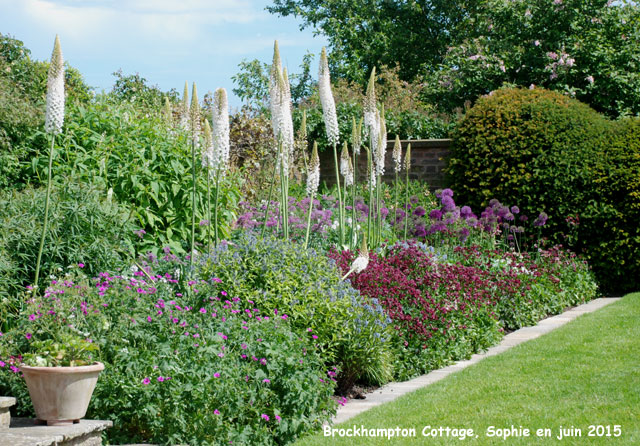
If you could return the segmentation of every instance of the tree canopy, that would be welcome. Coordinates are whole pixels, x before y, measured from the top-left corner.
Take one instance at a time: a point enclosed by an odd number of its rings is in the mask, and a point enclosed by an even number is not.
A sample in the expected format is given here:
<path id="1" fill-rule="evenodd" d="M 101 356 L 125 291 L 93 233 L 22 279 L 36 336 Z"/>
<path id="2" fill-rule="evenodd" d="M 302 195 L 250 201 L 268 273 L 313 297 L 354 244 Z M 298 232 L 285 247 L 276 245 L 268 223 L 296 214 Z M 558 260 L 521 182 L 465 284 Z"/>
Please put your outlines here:
<path id="1" fill-rule="evenodd" d="M 632 1 L 592 0 L 492 0 L 473 1 L 415 0 L 273 0 L 273 5 L 267 8 L 271 12 L 284 16 L 293 15 L 302 19 L 301 28 L 310 26 L 329 39 L 333 73 L 362 84 L 373 66 L 398 66 L 401 79 L 422 83 L 424 100 L 444 110 L 450 110 L 504 85 L 539 86 L 563 92 L 590 104 L 594 108 L 611 116 L 640 114 L 640 13 L 638 4 Z"/>

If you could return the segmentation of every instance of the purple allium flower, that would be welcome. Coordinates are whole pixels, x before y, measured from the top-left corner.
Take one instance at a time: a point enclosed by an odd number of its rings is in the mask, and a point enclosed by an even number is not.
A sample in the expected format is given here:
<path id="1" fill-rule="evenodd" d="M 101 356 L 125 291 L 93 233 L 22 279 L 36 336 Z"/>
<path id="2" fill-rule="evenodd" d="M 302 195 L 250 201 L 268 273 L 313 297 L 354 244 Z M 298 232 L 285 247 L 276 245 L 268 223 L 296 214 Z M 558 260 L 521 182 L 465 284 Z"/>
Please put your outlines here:
<path id="1" fill-rule="evenodd" d="M 501 206 L 501 203 L 496 199 L 494 198 L 489 201 L 489 206 L 493 208 L 496 208 Z"/>
<path id="2" fill-rule="evenodd" d="M 458 231 L 458 236 L 460 241 L 464 243 L 468 239 L 470 232 L 468 228 L 464 227 Z"/>
<path id="3" fill-rule="evenodd" d="M 470 227 L 474 227 L 474 228 L 478 225 L 478 221 L 477 217 L 473 216 L 472 216 L 467 219 L 467 223 Z"/>
<path id="4" fill-rule="evenodd" d="M 514 213 L 508 212 L 504 215 L 504 219 L 508 221 L 513 221 L 515 218 L 513 214 Z"/>
<path id="5" fill-rule="evenodd" d="M 416 195 L 412 195 L 409 200 L 411 204 L 417 204 L 419 200 L 417 196 Z"/>
<path id="6" fill-rule="evenodd" d="M 520 214 L 519 220 L 523 222 L 525 222 L 529 219 L 528 218 L 526 215 L 522 214 L 521 216 Z"/>
<path id="7" fill-rule="evenodd" d="M 455 203 L 451 196 L 443 196 L 441 200 L 442 206 L 443 211 L 448 212 L 452 212 L 455 208 Z"/>
<path id="8" fill-rule="evenodd" d="M 460 215 L 461 217 L 466 219 L 473 215 L 471 208 L 468 206 L 463 206 L 460 211 Z"/>
<path id="9" fill-rule="evenodd" d="M 440 220 L 442 217 L 442 211 L 441 211 L 438 209 L 434 209 L 429 213 L 429 217 L 434 220 Z"/>
<path id="10" fill-rule="evenodd" d="M 453 197 L 453 191 L 449 188 L 447 188 L 441 191 L 441 196 L 444 197 Z"/>
<path id="11" fill-rule="evenodd" d="M 417 225 L 414 231 L 414 236 L 417 238 L 421 238 L 426 237 L 427 233 L 424 226 L 420 225 Z"/>
<path id="12" fill-rule="evenodd" d="M 534 226 L 540 227 L 545 225 L 548 219 L 548 215 L 544 212 L 541 212 L 534 222 Z"/>
<path id="13" fill-rule="evenodd" d="M 421 217 L 425 215 L 426 214 L 426 210 L 421 206 L 417 206 L 413 213 L 413 214 L 418 217 Z"/>
<path id="14" fill-rule="evenodd" d="M 511 213 L 515 215 L 519 214 L 520 211 L 518 206 L 512 206 L 511 209 Z"/>

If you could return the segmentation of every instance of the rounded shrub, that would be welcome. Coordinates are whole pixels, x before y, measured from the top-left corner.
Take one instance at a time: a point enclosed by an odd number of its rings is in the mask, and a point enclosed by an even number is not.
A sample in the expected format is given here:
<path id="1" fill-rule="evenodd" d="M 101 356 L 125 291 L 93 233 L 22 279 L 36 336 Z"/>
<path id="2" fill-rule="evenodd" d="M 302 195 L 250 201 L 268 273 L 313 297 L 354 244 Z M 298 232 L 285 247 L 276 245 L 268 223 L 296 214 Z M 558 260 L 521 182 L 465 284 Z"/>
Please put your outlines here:
<path id="1" fill-rule="evenodd" d="M 365 300 L 348 283 L 341 280 L 339 271 L 333 261 L 310 250 L 303 250 L 299 245 L 271 238 L 258 238 L 247 232 L 242 232 L 236 241 L 222 246 L 211 256 L 205 260 L 199 273 L 201 277 L 216 277 L 224 282 L 230 295 L 240 298 L 243 305 L 254 306 L 259 309 L 261 315 L 289 319 L 295 331 L 301 335 L 310 333 L 315 337 L 328 365 L 338 367 L 338 384 L 341 390 L 348 388 L 358 379 L 374 384 L 381 384 L 391 379 L 391 360 L 387 339 L 388 335 L 386 316 L 378 303 Z"/>
<path id="2" fill-rule="evenodd" d="M 585 255 L 592 265 L 602 288 L 607 292 L 637 289 L 640 284 L 640 273 L 631 253 L 637 252 L 640 242 L 636 225 L 630 226 L 640 202 L 637 191 L 638 161 L 637 125 L 633 120 L 620 123 L 612 122 L 580 102 L 555 92 L 538 89 L 502 89 L 480 99 L 455 129 L 448 171 L 449 182 L 460 198 L 476 207 L 485 206 L 492 197 L 504 202 L 517 202 L 525 214 L 534 215 L 544 210 L 550 218 L 541 232 L 554 242 L 564 244 Z"/>

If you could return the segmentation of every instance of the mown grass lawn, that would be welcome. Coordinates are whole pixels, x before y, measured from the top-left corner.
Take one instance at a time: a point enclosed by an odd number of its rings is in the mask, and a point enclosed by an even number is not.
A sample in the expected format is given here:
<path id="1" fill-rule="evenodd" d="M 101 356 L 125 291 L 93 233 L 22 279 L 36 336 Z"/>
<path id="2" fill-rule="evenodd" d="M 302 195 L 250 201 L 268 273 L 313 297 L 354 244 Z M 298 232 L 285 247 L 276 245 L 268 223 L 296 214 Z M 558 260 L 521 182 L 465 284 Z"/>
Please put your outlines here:
<path id="1" fill-rule="evenodd" d="M 295 445 L 397 445 L 412 444 L 445 445 L 640 445 L 640 293 L 633 293 L 595 313 L 584 315 L 572 322 L 546 335 L 518 346 L 500 355 L 488 358 L 445 379 L 390 403 L 377 407 L 333 428 L 346 429 L 354 427 L 369 429 L 390 428 L 415 429 L 416 436 L 400 438 L 344 437 L 327 437 L 322 433 L 302 439 Z M 424 437 L 421 432 L 425 426 L 474 430 L 474 435 L 465 439 L 443 435 Z M 529 429 L 530 437 L 491 437 L 487 435 L 489 427 Z M 581 436 L 558 436 L 560 427 L 581 430 Z M 537 437 L 537 429 L 551 429 L 551 437 Z"/>

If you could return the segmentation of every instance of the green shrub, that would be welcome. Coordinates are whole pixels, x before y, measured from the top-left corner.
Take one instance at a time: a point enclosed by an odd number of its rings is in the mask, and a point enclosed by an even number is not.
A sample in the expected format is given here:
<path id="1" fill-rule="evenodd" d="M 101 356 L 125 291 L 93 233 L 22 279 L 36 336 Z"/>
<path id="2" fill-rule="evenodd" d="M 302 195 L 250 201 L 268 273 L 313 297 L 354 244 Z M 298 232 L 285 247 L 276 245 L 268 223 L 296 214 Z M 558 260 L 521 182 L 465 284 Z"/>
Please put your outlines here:
<path id="1" fill-rule="evenodd" d="M 42 285 L 46 284 L 48 275 L 73 264 L 86 263 L 88 274 L 96 274 L 100 271 L 119 266 L 133 258 L 132 240 L 134 228 L 129 220 L 130 212 L 127 208 L 107 200 L 105 191 L 90 187 L 71 184 L 63 185 L 59 184 L 54 186 L 51 197 L 49 227 L 42 256 Z M 28 285 L 32 285 L 42 228 L 46 190 L 29 188 L 19 191 L 0 191 L 0 261 L 0 300 L 14 297 Z"/>
<path id="2" fill-rule="evenodd" d="M 517 202 L 524 213 L 530 216 L 544 210 L 550 217 L 542 233 L 554 242 L 566 244 L 589 260 L 603 289 L 608 292 L 637 289 L 640 285 L 640 272 L 634 256 L 640 245 L 637 226 L 638 192 L 638 124 L 632 120 L 614 123 L 583 104 L 558 93 L 537 89 L 503 89 L 480 99 L 456 127 L 448 171 L 449 181 L 459 197 L 476 208 L 484 206 L 494 197 L 503 202 Z"/>
<path id="3" fill-rule="evenodd" d="M 278 318 L 250 317 L 240 310 L 240 299 L 227 294 L 225 283 L 201 280 L 184 290 L 171 275 L 158 276 L 150 267 L 145 272 L 137 271 L 131 276 L 102 273 L 93 280 L 73 273 L 62 277 L 20 314 L 20 325 L 0 338 L 0 393 L 21 397 L 15 414 L 33 416 L 23 379 L 14 370 L 16 359 L 3 353 L 11 340 L 27 343 L 44 336 L 37 328 L 48 323 L 67 324 L 72 316 L 77 330 L 99 346 L 99 360 L 106 364 L 93 395 L 87 417 L 112 420 L 117 429 L 110 429 L 106 436 L 111 444 L 139 443 L 176 444 L 244 444 L 281 445 L 290 443 L 306 432 L 317 429 L 335 413 L 335 404 L 331 398 L 335 386 L 310 333 L 301 334 L 292 332 L 289 321 Z M 170 258 L 163 267 L 172 270 L 180 265 Z M 73 317 L 80 307 L 87 316 L 81 318 Z M 31 332 L 30 341 L 24 336 Z"/>
<path id="4" fill-rule="evenodd" d="M 339 383 L 340 389 L 347 389 L 357 378 L 373 384 L 382 384 L 390 379 L 391 361 L 387 339 L 386 319 L 380 306 L 362 300 L 360 294 L 340 279 L 340 274 L 333 262 L 315 252 L 302 250 L 299 245 L 269 238 L 259 239 L 244 231 L 231 245 L 222 247 L 203 264 L 200 275 L 204 277 L 215 276 L 227 285 L 230 295 L 239 297 L 245 305 L 255 305 L 263 315 L 282 317 L 286 314 L 296 332 L 302 335 L 310 331 L 316 338 L 328 364 L 337 366 L 340 371 Z"/>
<path id="5" fill-rule="evenodd" d="M 184 252 L 188 249 L 186 242 L 190 238 L 191 220 L 191 150 L 185 134 L 172 128 L 160 115 L 158 110 L 139 108 L 128 102 L 115 102 L 107 96 L 100 96 L 89 104 L 69 107 L 63 136 L 58 139 L 58 154 L 54 162 L 54 175 L 63 178 L 74 178 L 78 183 L 97 184 L 106 189 L 112 188 L 114 198 L 121 202 L 130 203 L 134 209 L 133 221 L 146 233 L 140 242 L 141 249 L 156 251 L 169 244 L 175 251 Z M 219 207 L 222 211 L 219 215 L 219 231 L 224 236 L 228 236 L 231 223 L 235 218 L 234 212 L 239 196 L 239 172 L 232 172 L 220 181 Z M 196 157 L 198 200 L 196 204 L 196 222 L 203 222 L 197 227 L 196 242 L 201 246 L 207 241 L 206 176 L 201 167 L 200 156 Z M 32 182 L 46 181 L 47 156 L 44 151 L 26 167 Z"/>

